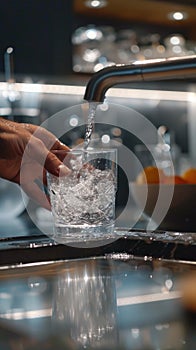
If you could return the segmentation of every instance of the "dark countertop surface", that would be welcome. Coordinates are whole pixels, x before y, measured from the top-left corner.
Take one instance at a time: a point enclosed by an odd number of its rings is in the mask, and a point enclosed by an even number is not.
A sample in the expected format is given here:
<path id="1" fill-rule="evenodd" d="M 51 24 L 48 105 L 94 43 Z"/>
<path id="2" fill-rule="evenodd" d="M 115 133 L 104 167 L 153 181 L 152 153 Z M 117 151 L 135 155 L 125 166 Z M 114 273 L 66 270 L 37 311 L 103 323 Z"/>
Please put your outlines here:
<path id="1" fill-rule="evenodd" d="M 196 338 L 196 314 L 186 307 L 182 296 L 181 283 L 186 276 L 192 274 L 194 282 L 196 271 L 196 247 L 195 234 L 157 231 L 148 234 L 143 227 L 136 227 L 130 230 L 121 228 L 116 229 L 116 240 L 96 247 L 87 244 L 82 247 L 58 244 L 49 237 L 41 232 L 24 212 L 19 218 L 5 222 L 0 222 L 0 349 L 7 350 L 19 349 L 28 350 L 46 349 L 51 350 L 78 350 L 82 349 L 117 350 L 127 350 L 131 349 L 146 350 L 195 350 Z"/>
<path id="2" fill-rule="evenodd" d="M 142 227 L 143 223 L 132 229 L 124 228 L 116 228 L 116 239 L 108 243 L 100 244 L 96 247 L 87 243 L 80 248 L 73 244 L 65 245 L 56 243 L 48 236 L 42 233 L 29 217 L 25 211 L 22 215 L 15 219 L 6 220 L 5 222 L 1 221 L 0 226 L 0 265 L 47 261 L 53 260 L 83 258 L 93 256 L 98 256 L 113 253 L 124 253 L 137 257 L 160 258 L 185 261 L 196 261 L 196 233 L 186 233 L 159 231 L 148 233 Z"/>

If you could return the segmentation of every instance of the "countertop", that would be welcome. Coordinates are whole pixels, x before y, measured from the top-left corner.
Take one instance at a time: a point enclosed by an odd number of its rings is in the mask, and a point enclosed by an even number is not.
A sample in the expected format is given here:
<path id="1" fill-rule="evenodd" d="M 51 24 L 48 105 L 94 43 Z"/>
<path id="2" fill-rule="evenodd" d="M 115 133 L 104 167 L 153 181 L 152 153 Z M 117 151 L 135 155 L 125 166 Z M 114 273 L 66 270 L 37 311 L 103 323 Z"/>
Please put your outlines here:
<path id="1" fill-rule="evenodd" d="M 0 227 L 0 266 L 4 265 L 26 263 L 38 262 L 65 259 L 75 259 L 114 253 L 125 253 L 129 255 L 139 257 L 168 259 L 184 261 L 190 261 L 194 262 L 196 257 L 196 233 L 160 231 L 148 232 L 145 229 L 145 222 L 141 222 L 132 228 L 124 227 L 116 227 L 116 234 L 115 239 L 96 246 L 86 243 L 81 248 L 73 244 L 66 245 L 54 243 L 53 239 L 42 232 L 30 218 L 26 212 L 25 212 L 17 218 L 4 221 L 1 220 Z M 47 228 L 53 229 L 50 224 Z"/>
<path id="2" fill-rule="evenodd" d="M 31 350 L 45 349 L 50 350 L 78 350 L 82 349 L 117 350 L 127 350 L 131 349 L 146 350 L 168 349 L 179 350 L 195 350 L 196 338 L 195 318 L 196 314 L 188 309 L 184 303 L 182 291 L 180 287 L 184 277 L 192 273 L 194 280 L 196 271 L 196 247 L 195 234 L 163 231 L 147 232 L 142 227 L 126 228 L 116 228 L 116 239 L 106 244 L 95 247 L 88 244 L 82 247 L 58 244 L 38 229 L 25 212 L 19 218 L 0 223 L 0 348 L 8 350 L 16 349 Z"/>

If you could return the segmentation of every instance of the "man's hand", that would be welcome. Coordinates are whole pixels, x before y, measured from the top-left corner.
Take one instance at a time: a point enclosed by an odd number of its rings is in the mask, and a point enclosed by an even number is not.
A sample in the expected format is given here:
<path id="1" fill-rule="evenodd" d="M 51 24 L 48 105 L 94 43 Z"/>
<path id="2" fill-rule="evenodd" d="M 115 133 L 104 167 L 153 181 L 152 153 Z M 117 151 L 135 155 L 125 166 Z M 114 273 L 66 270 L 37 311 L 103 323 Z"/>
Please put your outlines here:
<path id="1" fill-rule="evenodd" d="M 46 185 L 46 170 L 56 176 L 63 175 L 67 175 L 71 171 L 62 162 L 70 148 L 59 141 L 52 133 L 41 127 L 35 125 L 23 123 L 17 123 L 0 118 L 0 177 L 4 178 L 13 182 L 20 184 L 24 191 L 32 198 L 45 208 L 50 209 L 50 204 L 45 194 L 37 185 L 37 180 Z"/>

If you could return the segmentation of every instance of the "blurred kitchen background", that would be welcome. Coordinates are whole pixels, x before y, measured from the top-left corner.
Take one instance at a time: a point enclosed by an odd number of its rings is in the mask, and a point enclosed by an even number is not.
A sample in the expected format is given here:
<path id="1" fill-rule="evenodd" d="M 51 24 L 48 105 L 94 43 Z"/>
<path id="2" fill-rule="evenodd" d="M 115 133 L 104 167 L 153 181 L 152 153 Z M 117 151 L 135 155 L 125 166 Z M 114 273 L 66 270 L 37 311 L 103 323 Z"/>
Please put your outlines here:
<path id="1" fill-rule="evenodd" d="M 5 0 L 0 2 L 0 115 L 13 120 L 33 123 L 38 125 L 54 114 L 66 108 L 82 103 L 86 85 L 93 73 L 111 64 L 128 64 L 136 60 L 187 56 L 196 55 L 196 0 L 90 0 Z M 154 124 L 157 129 L 161 126 L 166 126 L 168 141 L 177 153 L 177 160 L 181 160 L 180 167 L 186 167 L 188 163 L 196 166 L 196 78 L 176 81 L 128 84 L 110 89 L 107 94 L 107 101 L 132 108 L 146 117 Z M 100 125 L 96 131 L 106 145 L 114 139 L 133 150 L 137 142 L 127 131 L 119 128 Z M 78 123 L 77 116 L 69 116 L 68 124 L 72 127 L 71 132 L 65 134 L 62 141 L 72 146 L 83 136 L 83 130 L 77 127 Z M 121 181 L 125 189 L 120 191 L 118 198 L 119 207 L 126 203 L 126 177 Z M 61 123 L 59 119 L 59 128 L 66 128 Z"/>

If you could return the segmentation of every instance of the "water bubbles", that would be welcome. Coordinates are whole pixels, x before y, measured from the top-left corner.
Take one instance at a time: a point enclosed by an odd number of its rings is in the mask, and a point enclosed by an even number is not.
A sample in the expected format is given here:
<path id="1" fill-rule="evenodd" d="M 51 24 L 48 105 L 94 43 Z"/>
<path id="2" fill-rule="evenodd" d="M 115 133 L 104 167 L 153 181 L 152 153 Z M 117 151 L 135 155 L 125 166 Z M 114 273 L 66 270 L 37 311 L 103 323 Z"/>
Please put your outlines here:
<path id="1" fill-rule="evenodd" d="M 70 159 L 70 165 L 72 170 L 75 171 L 79 171 L 82 167 L 82 161 L 83 159 L 82 154 L 81 156 L 77 156 L 77 158 Z"/>
<path id="2" fill-rule="evenodd" d="M 78 174 L 77 167 L 69 176 L 64 177 L 60 177 L 58 182 L 53 183 L 50 188 L 52 205 L 54 209 L 55 218 L 62 223 L 76 225 L 81 224 L 97 224 L 110 221 L 113 217 L 114 213 L 113 207 L 115 200 L 115 188 L 114 177 L 111 170 L 105 170 L 82 168 Z"/>
<path id="3" fill-rule="evenodd" d="M 94 122 L 95 116 L 97 105 L 96 103 L 91 102 L 89 105 L 89 111 L 87 123 L 86 127 L 84 143 L 84 149 L 87 149 L 89 145 L 93 131 L 94 127 Z"/>

